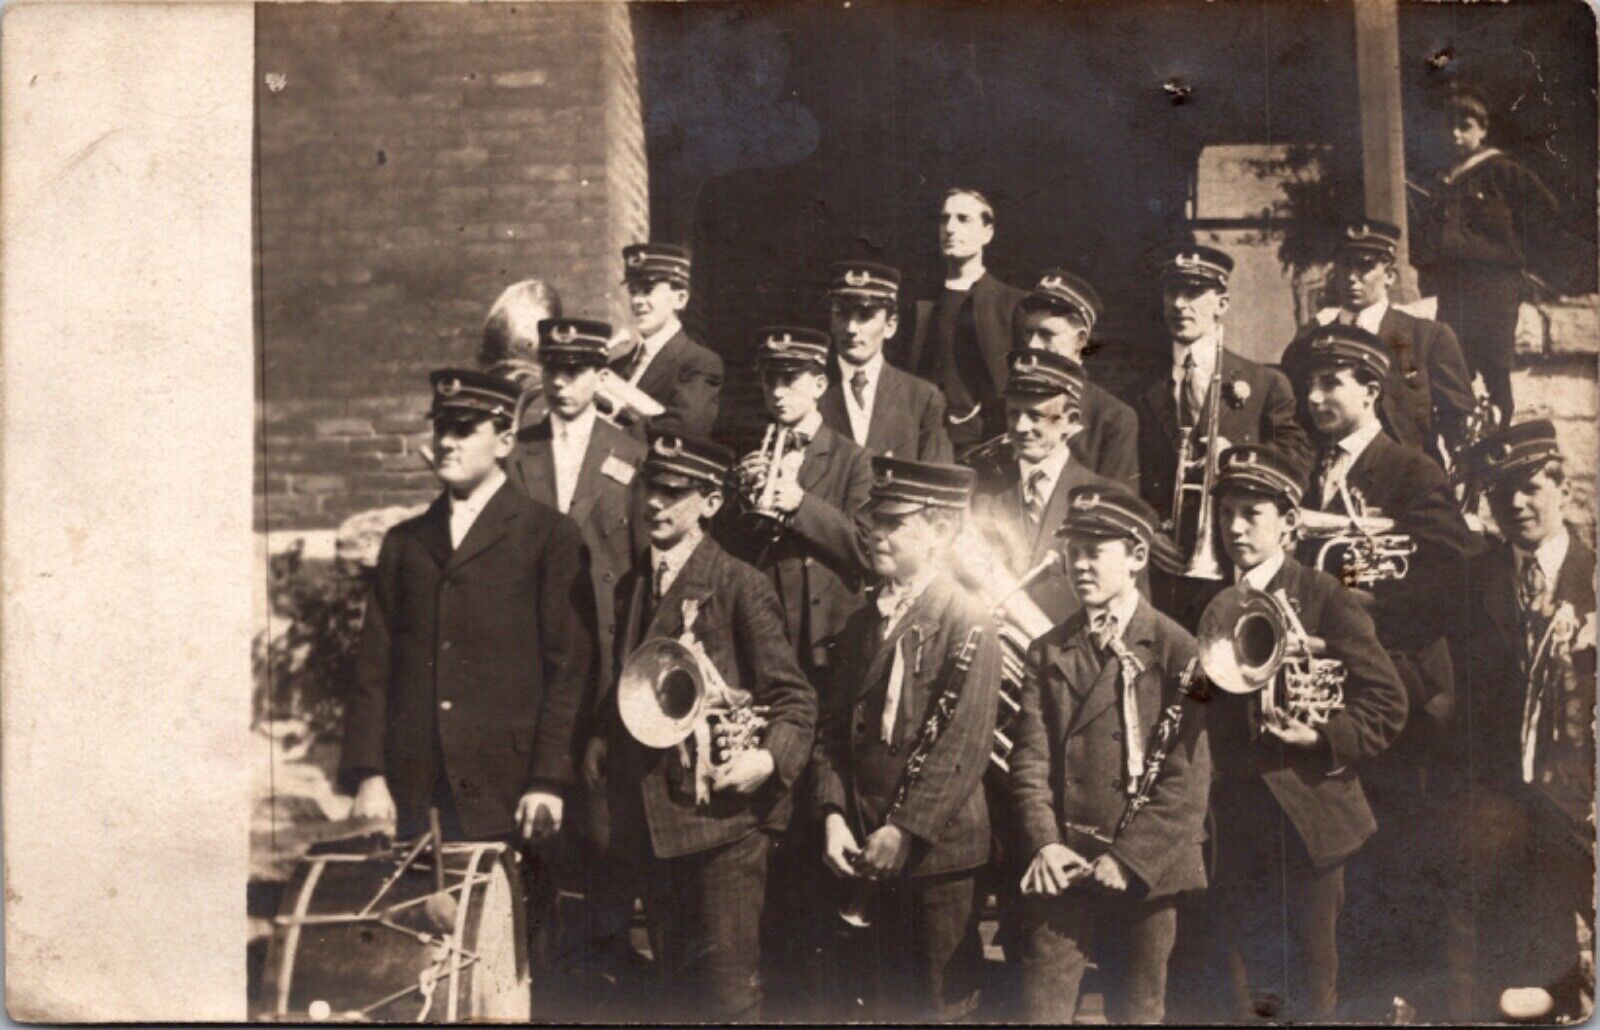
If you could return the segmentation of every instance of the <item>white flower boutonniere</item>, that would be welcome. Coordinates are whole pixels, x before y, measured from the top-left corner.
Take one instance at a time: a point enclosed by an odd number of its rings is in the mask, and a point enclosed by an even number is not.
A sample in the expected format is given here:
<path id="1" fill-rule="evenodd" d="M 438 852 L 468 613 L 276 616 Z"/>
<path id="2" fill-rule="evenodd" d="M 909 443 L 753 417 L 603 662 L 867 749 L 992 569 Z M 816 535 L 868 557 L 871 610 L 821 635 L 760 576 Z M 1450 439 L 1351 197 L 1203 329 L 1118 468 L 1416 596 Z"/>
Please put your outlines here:
<path id="1" fill-rule="evenodd" d="M 1251 390 L 1247 381 L 1237 379 L 1225 384 L 1224 390 L 1225 396 L 1230 406 L 1236 409 L 1241 408 L 1251 395 Z"/>

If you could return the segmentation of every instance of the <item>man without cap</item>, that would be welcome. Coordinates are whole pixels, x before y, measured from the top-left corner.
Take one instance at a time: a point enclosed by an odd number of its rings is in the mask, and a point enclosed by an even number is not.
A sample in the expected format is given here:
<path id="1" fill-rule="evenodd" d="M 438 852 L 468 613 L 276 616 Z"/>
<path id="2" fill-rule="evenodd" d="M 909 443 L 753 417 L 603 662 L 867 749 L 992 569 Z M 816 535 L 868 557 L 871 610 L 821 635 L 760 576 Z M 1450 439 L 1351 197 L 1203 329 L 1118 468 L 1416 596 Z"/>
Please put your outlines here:
<path id="1" fill-rule="evenodd" d="M 1435 184 L 1416 220 L 1412 258 L 1423 278 L 1424 288 L 1438 296 L 1438 318 L 1456 330 L 1470 372 L 1481 375 L 1503 425 L 1510 422 L 1515 408 L 1510 382 L 1518 311 L 1524 294 L 1524 273 L 1558 211 L 1559 203 L 1535 174 L 1502 150 L 1485 144 L 1491 123 L 1488 104 L 1481 92 L 1463 87 L 1450 96 L 1448 126 L 1456 162 Z"/>
<path id="2" fill-rule="evenodd" d="M 884 345 L 894 336 L 898 326 L 899 271 L 885 264 L 846 261 L 834 264 L 830 277 L 830 325 L 835 357 L 828 367 L 829 385 L 820 406 L 826 424 L 875 455 L 948 463 L 953 453 L 945 423 L 945 397 L 932 384 L 891 365 L 884 356 Z"/>
<path id="3" fill-rule="evenodd" d="M 683 327 L 680 318 L 689 300 L 691 259 L 687 248 L 651 242 L 623 248 L 624 282 L 641 340 L 635 349 L 615 366 L 616 373 L 663 405 L 667 411 L 650 421 L 652 430 L 709 438 L 717 419 L 724 372 L 722 357 L 696 342 Z"/>
<path id="4" fill-rule="evenodd" d="M 1278 361 L 1302 400 L 1298 417 L 1314 440 L 1316 426 L 1304 404 L 1304 365 L 1312 333 L 1320 326 L 1337 323 L 1356 326 L 1381 338 L 1389 350 L 1390 366 L 1378 409 L 1385 430 L 1401 443 L 1420 450 L 1441 465 L 1445 454 L 1453 453 L 1475 405 L 1470 377 L 1455 334 L 1448 325 L 1402 312 L 1391 304 L 1389 293 L 1395 281 L 1401 230 L 1392 224 L 1366 219 L 1346 224 L 1338 241 L 1328 282 L 1330 306 L 1318 310 L 1313 323 L 1297 334 Z"/>
<path id="5" fill-rule="evenodd" d="M 1450 1014 L 1457 1019 L 1581 1020 L 1588 1013 L 1582 995 L 1592 991 L 1594 854 L 1595 555 L 1564 515 L 1571 498 L 1567 469 L 1551 422 L 1540 420 L 1511 426 L 1482 441 L 1465 459 L 1474 477 L 1487 487 L 1489 507 L 1502 538 L 1472 558 L 1463 608 L 1470 623 L 1462 642 L 1464 746 L 1472 756 L 1470 802 L 1464 829 L 1473 867 L 1473 893 L 1457 965 L 1478 994 L 1469 1010 Z M 1588 971 L 1579 968 L 1577 931 L 1590 955 Z M 1502 986 L 1512 987 L 1495 1010 L 1495 995 Z"/>
<path id="6" fill-rule="evenodd" d="M 1214 690 L 1206 719 L 1214 764 L 1212 803 L 1217 839 L 1212 905 L 1218 925 L 1213 933 L 1236 1021 L 1324 1021 L 1336 1016 L 1339 961 L 1336 927 L 1344 899 L 1344 864 L 1376 830 L 1358 770 L 1390 744 L 1405 726 L 1406 691 L 1369 618 L 1351 593 L 1330 575 L 1301 565 L 1285 551 L 1298 522 L 1301 470 L 1273 449 L 1241 445 L 1222 454 L 1215 486 L 1220 534 L 1240 586 L 1282 595 L 1309 635 L 1326 643 L 1322 657 L 1342 663 L 1343 703 L 1322 722 L 1287 714 L 1280 704 L 1270 715 L 1263 708 L 1260 691 L 1244 695 Z"/>
<path id="7" fill-rule="evenodd" d="M 655 961 L 675 1003 L 665 1017 L 693 1021 L 759 1022 L 762 1004 L 760 927 L 771 841 L 787 824 L 792 810 L 791 791 L 810 754 L 816 718 L 816 695 L 799 667 L 785 633 L 783 609 L 767 577 L 727 553 L 705 530 L 720 509 L 732 454 L 711 442 L 657 434 L 641 467 L 650 546 L 619 586 L 619 629 L 615 651 L 620 664 L 648 638 L 691 638 L 732 695 L 747 697 L 767 721 L 756 746 L 726 755 L 726 738 L 713 736 L 706 755 L 692 736 L 676 748 L 648 747 L 630 735 L 618 704 L 606 704 L 586 760 L 607 782 L 614 854 L 638 856 Z M 696 770 L 710 762 L 709 783 Z"/>
<path id="8" fill-rule="evenodd" d="M 1310 444 L 1296 417 L 1294 392 L 1282 372 L 1235 354 L 1223 344 L 1223 319 L 1229 304 L 1228 284 L 1234 261 L 1225 253 L 1203 245 L 1177 248 L 1162 268 L 1163 310 L 1171 337 L 1169 366 L 1139 389 L 1134 407 L 1139 416 L 1140 494 L 1167 520 L 1178 519 L 1171 532 L 1185 560 L 1194 553 L 1203 461 L 1193 465 L 1185 479 L 1197 488 L 1187 493 L 1181 514 L 1173 511 L 1180 441 L 1185 430 L 1190 434 L 1192 458 L 1215 457 L 1228 445 L 1260 444 L 1278 451 L 1302 470 L 1309 465 Z M 1174 614 L 1192 606 L 1195 582 L 1159 575 L 1153 584 L 1158 608 Z M 1204 439 L 1211 416 L 1209 400 L 1214 377 L 1220 371 L 1216 442 Z"/>
<path id="9" fill-rule="evenodd" d="M 736 469 L 742 503 L 724 512 L 730 549 L 771 578 L 784 610 L 787 638 L 809 680 L 820 689 L 827 685 L 837 638 L 850 614 L 859 607 L 862 582 L 870 573 L 866 520 L 862 512 L 872 483 L 869 454 L 824 423 L 816 405 L 827 387 L 829 337 L 819 331 L 789 325 L 759 329 L 756 362 L 770 418 L 768 438 L 783 445 L 781 457 L 760 450 L 747 455 Z M 797 813 L 786 833 L 774 843 L 763 932 L 770 975 L 766 982 L 771 1004 L 809 1000 L 816 990 L 815 945 L 820 921 L 813 890 L 822 873 L 818 865 L 820 830 L 808 810 Z M 797 788 L 805 797 L 810 786 L 803 781 Z M 760 510 L 770 497 L 770 510 Z"/>
<path id="10" fill-rule="evenodd" d="M 1409 709 L 1405 732 L 1365 766 L 1363 774 L 1379 830 L 1350 879 L 1350 925 L 1368 943 L 1356 961 L 1355 982 L 1372 988 L 1378 1009 L 1364 1013 L 1370 1018 L 1383 1018 L 1396 997 L 1429 1008 L 1441 999 L 1418 996 L 1444 970 L 1445 926 L 1434 906 L 1395 904 L 1395 884 L 1459 880 L 1450 874 L 1456 854 L 1454 843 L 1441 834 L 1448 811 L 1457 806 L 1466 756 L 1453 746 L 1449 732 L 1455 701 L 1455 677 L 1448 641 L 1458 630 L 1467 530 L 1446 475 L 1436 463 L 1384 433 L 1378 411 L 1391 380 L 1391 354 L 1384 340 L 1356 326 L 1331 323 L 1307 334 L 1303 401 L 1321 442 L 1306 507 L 1340 516 L 1382 516 L 1414 547 L 1404 577 L 1358 583 L 1335 549 L 1324 570 L 1365 591 L 1377 633 L 1405 684 Z M 1325 541 L 1313 537 L 1299 544 L 1301 561 L 1314 565 Z"/>
<path id="11" fill-rule="evenodd" d="M 872 526 L 872 560 L 881 586 L 844 628 L 814 755 L 814 803 L 825 830 L 824 861 L 854 903 L 846 907 L 871 927 L 849 944 L 846 988 L 866 1005 L 829 1016 L 912 1021 L 953 1020 L 970 1014 L 976 1002 L 981 952 L 976 872 L 990 857 L 989 811 L 980 782 L 989 763 L 995 721 L 1000 658 L 995 632 L 983 605 L 964 592 L 945 570 L 945 555 L 958 533 L 971 488 L 972 471 L 956 466 L 876 457 L 869 513 Z"/>
<path id="12" fill-rule="evenodd" d="M 1098 294 L 1088 282 L 1058 267 L 1042 274 L 1031 292 L 1020 303 L 1017 315 L 1020 348 L 1048 350 L 1068 358 L 1083 367 L 1091 346 L 1091 335 L 1104 310 Z M 1092 381 L 1085 370 L 1082 403 L 1082 429 L 1069 441 L 1074 456 L 1094 473 L 1136 488 L 1138 477 L 1138 419 L 1132 408 Z"/>
<path id="13" fill-rule="evenodd" d="M 1106 1018 L 1112 1023 L 1157 1024 L 1164 1020 L 1167 965 L 1177 933 L 1177 894 L 1206 886 L 1201 844 L 1211 774 L 1204 711 L 1186 691 L 1196 654 L 1194 638 L 1140 595 L 1137 582 L 1159 530 L 1155 510 L 1123 486 L 1111 484 L 1074 489 L 1060 530 L 1080 610 L 1030 646 L 1016 746 L 1011 758 L 1012 788 L 1028 863 L 1022 875 L 1024 1020 L 1068 1025 L 1075 1018 L 1085 966 L 1092 958 L 1104 979 Z"/>
<path id="14" fill-rule="evenodd" d="M 611 700 L 616 588 L 647 543 L 641 493 L 632 486 L 646 447 L 597 411 L 594 401 L 600 372 L 605 366 L 613 327 L 601 321 L 553 318 L 539 322 L 537 357 L 547 417 L 520 429 L 505 468 L 514 483 L 530 497 L 571 517 L 578 525 L 591 558 L 590 575 L 596 599 L 598 662 L 580 718 L 579 741 L 588 741 L 594 713 Z M 626 936 L 633 895 L 602 868 L 609 843 L 609 822 L 603 786 L 593 769 L 584 768 L 583 804 L 590 858 L 582 862 L 588 924 L 580 930 L 589 945 L 602 946 L 611 954 L 626 957 L 629 947 Z"/>
<path id="15" fill-rule="evenodd" d="M 1024 292 L 999 280 L 984 267 L 985 252 L 994 235 L 994 209 L 986 197 L 972 188 L 952 188 L 946 192 L 939 216 L 939 242 L 944 264 L 944 280 L 938 295 L 916 301 L 914 313 L 915 320 L 904 367 L 936 385 L 945 397 L 950 438 L 958 453 L 998 434 L 1003 428 L 1002 392 L 1005 383 L 1007 355 L 1012 348 L 1015 308 Z"/>

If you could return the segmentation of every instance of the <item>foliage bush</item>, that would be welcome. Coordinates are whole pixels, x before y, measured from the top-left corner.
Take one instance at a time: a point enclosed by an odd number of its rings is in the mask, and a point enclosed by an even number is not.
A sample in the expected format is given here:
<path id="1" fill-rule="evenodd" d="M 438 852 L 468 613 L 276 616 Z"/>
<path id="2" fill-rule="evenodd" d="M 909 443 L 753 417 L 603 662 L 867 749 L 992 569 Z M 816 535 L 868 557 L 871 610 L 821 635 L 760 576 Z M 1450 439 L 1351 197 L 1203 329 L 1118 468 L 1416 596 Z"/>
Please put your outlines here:
<path id="1" fill-rule="evenodd" d="M 253 695 L 253 727 L 270 720 L 302 719 L 313 737 L 323 739 L 337 735 L 341 727 L 345 690 L 352 681 L 370 569 L 358 565 L 307 561 L 299 543 L 270 558 L 268 572 L 269 624 L 254 640 L 252 661 L 255 684 Z"/>

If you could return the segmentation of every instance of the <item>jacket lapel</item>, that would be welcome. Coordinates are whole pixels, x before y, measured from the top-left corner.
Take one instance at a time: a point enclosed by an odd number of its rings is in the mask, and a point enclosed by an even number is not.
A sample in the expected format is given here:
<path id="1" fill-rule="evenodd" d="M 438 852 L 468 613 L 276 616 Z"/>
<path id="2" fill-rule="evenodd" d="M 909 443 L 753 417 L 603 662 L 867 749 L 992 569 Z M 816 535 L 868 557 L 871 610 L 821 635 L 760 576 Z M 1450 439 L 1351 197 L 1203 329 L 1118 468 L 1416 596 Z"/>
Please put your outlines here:
<path id="1" fill-rule="evenodd" d="M 1039 525 L 1035 527 L 1029 562 L 1030 568 L 1042 559 L 1047 551 L 1055 544 L 1055 530 L 1061 526 L 1067 509 L 1068 496 L 1072 490 L 1088 481 L 1089 472 L 1076 461 L 1069 457 L 1041 516 Z M 1020 489 L 1015 492 L 1020 506 L 1021 500 Z"/>
<path id="2" fill-rule="evenodd" d="M 1071 662 L 1068 681 L 1070 694 L 1073 700 L 1073 710 L 1065 725 L 1064 737 L 1070 737 L 1081 727 L 1091 722 L 1115 702 L 1119 664 L 1109 653 L 1102 656 L 1088 634 L 1086 618 L 1081 614 L 1075 617 L 1079 622 L 1070 650 L 1061 656 Z"/>
<path id="3" fill-rule="evenodd" d="M 682 602 L 689 599 L 703 601 L 709 593 L 715 546 L 708 534 L 698 544 L 675 578 L 666 593 L 657 604 L 644 637 L 665 636 L 677 637 L 683 632 Z M 651 589 L 648 572 L 640 577 L 646 590 Z"/>
<path id="4" fill-rule="evenodd" d="M 847 433 L 851 424 L 843 396 L 843 390 L 847 388 L 840 380 L 836 359 L 830 359 L 829 368 L 829 388 L 825 391 L 818 407 L 827 425 L 840 427 L 839 432 Z"/>
<path id="5" fill-rule="evenodd" d="M 521 508 L 516 502 L 516 489 L 507 479 L 486 505 L 467 533 L 460 546 L 451 555 L 447 569 L 455 569 L 485 551 L 505 535 L 509 530 L 510 523 L 520 516 Z"/>
<path id="6" fill-rule="evenodd" d="M 612 450 L 603 438 L 602 429 L 603 423 L 597 419 L 590 436 L 573 494 L 569 514 L 572 519 L 581 525 L 585 522 L 596 503 L 599 495 L 598 482 L 603 462 L 612 454 Z"/>
<path id="7" fill-rule="evenodd" d="M 528 431 L 525 442 L 517 447 L 513 459 L 517 465 L 519 477 L 530 497 L 552 507 L 556 507 L 556 489 L 554 477 L 552 431 L 548 418 Z"/>
<path id="8" fill-rule="evenodd" d="M 1595 557 L 1572 528 L 1568 527 L 1569 539 L 1568 550 L 1558 574 L 1552 597 L 1555 604 L 1571 603 L 1577 616 L 1582 619 L 1595 610 L 1595 591 L 1593 578 L 1595 567 Z"/>
<path id="9" fill-rule="evenodd" d="M 1173 396 L 1171 379 L 1169 373 L 1157 376 L 1146 388 L 1143 398 L 1146 406 L 1152 414 L 1172 446 L 1177 447 L 1179 437 L 1175 401 Z"/>
<path id="10" fill-rule="evenodd" d="M 680 351 L 685 347 L 685 331 L 681 327 L 662 347 L 647 367 L 638 384 L 638 388 L 654 396 L 659 391 L 671 386 L 680 357 Z"/>
<path id="11" fill-rule="evenodd" d="M 441 570 L 449 564 L 452 549 L 449 532 L 449 506 L 446 493 L 442 492 L 424 514 L 419 527 L 419 540 Z"/>
<path id="12" fill-rule="evenodd" d="M 974 284 L 972 291 L 972 310 L 976 327 L 1005 324 L 1007 314 L 999 309 L 1002 293 L 999 281 L 986 271 Z M 1002 389 L 1008 378 L 1007 356 L 1013 345 L 1012 340 L 1000 340 L 992 349 L 984 346 L 983 331 L 978 327 L 977 333 L 979 348 L 993 384 L 997 390 Z"/>
<path id="13" fill-rule="evenodd" d="M 822 477 L 829 465 L 829 458 L 835 434 L 825 423 L 819 426 L 815 435 L 807 445 L 797 476 L 799 485 L 803 491 L 811 491 Z"/>
<path id="14" fill-rule="evenodd" d="M 878 639 L 877 645 L 867 666 L 866 673 L 857 682 L 857 697 L 865 695 L 884 679 L 891 667 L 892 660 L 902 641 L 909 634 L 915 634 L 913 641 L 925 641 L 931 639 L 937 628 L 938 619 L 948 590 L 937 576 L 910 607 L 887 639 Z M 872 631 L 875 638 L 881 638 L 883 621 L 881 615 L 873 623 Z M 914 670 L 907 668 L 904 673 L 909 677 Z M 875 604 L 875 599 L 868 602 Z"/>
<path id="15" fill-rule="evenodd" d="M 903 387 L 899 371 L 885 362 L 881 370 L 869 423 L 868 438 L 863 445 L 875 454 L 893 456 L 887 440 L 897 413 L 904 413 L 901 407 Z M 914 459 L 917 455 L 901 455 L 900 457 Z"/>

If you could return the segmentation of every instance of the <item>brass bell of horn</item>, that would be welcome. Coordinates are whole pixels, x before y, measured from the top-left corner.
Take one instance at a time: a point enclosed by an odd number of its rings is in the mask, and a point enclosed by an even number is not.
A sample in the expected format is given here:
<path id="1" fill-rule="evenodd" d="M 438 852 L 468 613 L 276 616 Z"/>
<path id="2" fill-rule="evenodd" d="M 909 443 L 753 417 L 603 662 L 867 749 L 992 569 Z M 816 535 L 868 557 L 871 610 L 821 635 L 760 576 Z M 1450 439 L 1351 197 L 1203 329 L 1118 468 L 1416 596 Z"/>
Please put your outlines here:
<path id="1" fill-rule="evenodd" d="M 1259 591 L 1234 587 L 1223 591 L 1207 606 L 1199 622 L 1197 637 L 1201 664 L 1209 680 L 1220 689 L 1237 694 L 1253 693 L 1270 684 L 1284 659 L 1290 630 L 1272 597 Z"/>
<path id="2" fill-rule="evenodd" d="M 620 716 L 625 727 L 636 740 L 648 747 L 664 749 L 676 746 L 692 733 L 704 707 L 707 693 L 706 677 L 698 659 L 686 644 L 669 637 L 654 637 L 643 642 L 630 654 L 620 673 L 617 700 Z"/>

